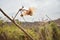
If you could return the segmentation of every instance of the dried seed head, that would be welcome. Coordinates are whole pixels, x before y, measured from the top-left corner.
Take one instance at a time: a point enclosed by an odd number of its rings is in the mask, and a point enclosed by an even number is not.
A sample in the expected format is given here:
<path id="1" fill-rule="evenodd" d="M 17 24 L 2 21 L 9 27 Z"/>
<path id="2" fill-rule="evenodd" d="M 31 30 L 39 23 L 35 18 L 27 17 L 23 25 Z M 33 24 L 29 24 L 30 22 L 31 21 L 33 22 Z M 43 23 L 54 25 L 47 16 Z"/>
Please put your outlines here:
<path id="1" fill-rule="evenodd" d="M 32 16 L 33 14 L 34 9 L 35 8 L 31 7 L 27 10 L 23 11 L 22 15 L 20 16 L 24 15 L 22 16 L 28 15 Z"/>

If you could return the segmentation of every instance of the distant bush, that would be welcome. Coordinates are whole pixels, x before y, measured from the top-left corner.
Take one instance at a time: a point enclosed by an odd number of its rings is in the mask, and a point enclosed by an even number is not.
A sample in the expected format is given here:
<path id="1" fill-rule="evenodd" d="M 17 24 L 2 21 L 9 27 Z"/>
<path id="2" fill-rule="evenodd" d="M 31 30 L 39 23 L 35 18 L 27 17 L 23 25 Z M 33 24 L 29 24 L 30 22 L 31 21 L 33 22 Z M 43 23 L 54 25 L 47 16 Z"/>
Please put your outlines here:
<path id="1" fill-rule="evenodd" d="M 50 24 L 48 23 L 43 26 L 39 26 L 37 30 L 35 30 L 36 28 L 31 27 L 33 28 L 25 28 L 25 31 L 28 31 L 26 32 L 30 34 L 28 35 L 30 35 L 36 40 L 60 40 L 60 28 L 57 27 L 56 23 L 52 22 Z M 0 27 L 0 40 L 31 40 L 28 36 L 24 34 L 21 30 L 14 25 L 14 24 L 10 26 L 6 24 L 5 23 L 4 27 Z"/>

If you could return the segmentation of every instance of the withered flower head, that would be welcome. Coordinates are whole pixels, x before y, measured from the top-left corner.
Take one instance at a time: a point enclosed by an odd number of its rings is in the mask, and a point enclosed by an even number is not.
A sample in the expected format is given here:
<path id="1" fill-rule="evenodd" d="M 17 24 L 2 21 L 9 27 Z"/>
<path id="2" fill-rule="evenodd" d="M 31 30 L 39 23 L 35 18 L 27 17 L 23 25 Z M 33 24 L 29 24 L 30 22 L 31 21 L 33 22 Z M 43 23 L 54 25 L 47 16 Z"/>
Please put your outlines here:
<path id="1" fill-rule="evenodd" d="M 34 8 L 31 7 L 27 10 L 23 11 L 23 13 L 19 16 L 21 16 L 24 15 L 22 16 L 28 15 L 32 16 L 33 14 Z"/>

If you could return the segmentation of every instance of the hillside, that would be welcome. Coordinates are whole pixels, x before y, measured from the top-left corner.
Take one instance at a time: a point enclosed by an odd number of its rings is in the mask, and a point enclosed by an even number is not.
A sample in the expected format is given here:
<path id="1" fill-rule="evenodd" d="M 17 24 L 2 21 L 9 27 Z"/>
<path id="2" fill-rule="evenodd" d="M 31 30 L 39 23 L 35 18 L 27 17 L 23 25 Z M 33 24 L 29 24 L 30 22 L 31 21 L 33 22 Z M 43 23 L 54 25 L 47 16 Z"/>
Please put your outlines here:
<path id="1" fill-rule="evenodd" d="M 35 21 L 37 22 L 21 22 L 22 27 L 24 25 L 25 26 L 29 26 L 31 27 L 34 26 L 32 27 L 39 26 L 44 22 L 39 22 Z M 51 21 L 53 21 L 59 25 L 60 25 L 60 17 L 59 19 L 53 20 Z"/>
<path id="2" fill-rule="evenodd" d="M 38 21 L 34 22 L 21 22 L 21 24 L 19 24 L 23 27 L 27 27 L 25 26 L 32 27 L 36 27 L 40 26 L 43 22 L 39 22 Z M 53 21 L 59 25 L 60 25 L 60 19 L 55 19 L 57 20 L 51 20 Z M 12 25 L 12 23 L 10 22 L 6 22 L 8 25 Z"/>
<path id="3" fill-rule="evenodd" d="M 60 18 L 56 20 L 54 20 L 59 26 L 60 24 Z"/>

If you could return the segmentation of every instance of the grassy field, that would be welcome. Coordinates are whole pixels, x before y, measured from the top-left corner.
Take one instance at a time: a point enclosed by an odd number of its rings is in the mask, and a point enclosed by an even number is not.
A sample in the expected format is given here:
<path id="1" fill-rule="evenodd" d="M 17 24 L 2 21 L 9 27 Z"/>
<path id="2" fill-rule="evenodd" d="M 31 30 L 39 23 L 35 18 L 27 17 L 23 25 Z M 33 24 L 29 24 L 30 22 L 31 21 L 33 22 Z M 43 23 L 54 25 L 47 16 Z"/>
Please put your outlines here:
<path id="1" fill-rule="evenodd" d="M 29 28 L 25 27 L 25 29 L 24 27 L 25 31 L 27 31 L 28 34 L 29 32 L 29 36 L 30 35 L 36 40 L 60 40 L 60 28 L 55 24 L 57 23 L 51 22 L 49 23 L 48 23 L 44 25 L 42 25 L 38 27 L 31 27 L 33 28 L 27 27 Z M 11 25 L 8 25 L 6 22 L 3 26 L 2 23 L 3 21 L 0 20 L 0 40 L 31 40 L 28 36 L 24 34 L 24 32 L 23 32 L 17 27 L 12 23 Z M 22 23 L 17 22 L 20 24 Z"/>

